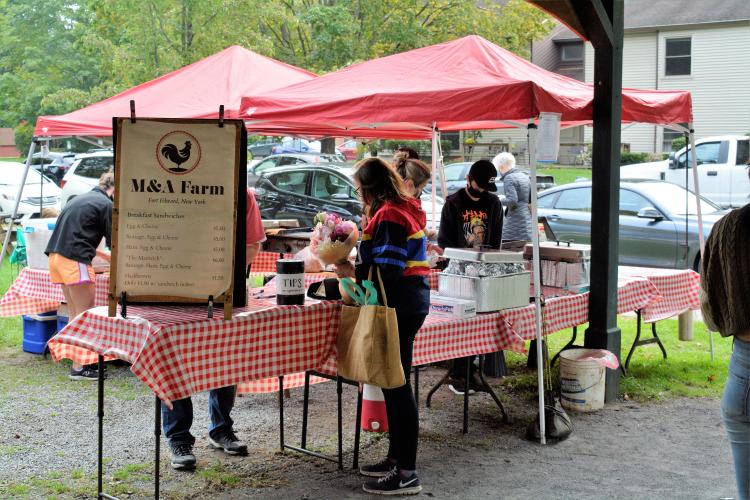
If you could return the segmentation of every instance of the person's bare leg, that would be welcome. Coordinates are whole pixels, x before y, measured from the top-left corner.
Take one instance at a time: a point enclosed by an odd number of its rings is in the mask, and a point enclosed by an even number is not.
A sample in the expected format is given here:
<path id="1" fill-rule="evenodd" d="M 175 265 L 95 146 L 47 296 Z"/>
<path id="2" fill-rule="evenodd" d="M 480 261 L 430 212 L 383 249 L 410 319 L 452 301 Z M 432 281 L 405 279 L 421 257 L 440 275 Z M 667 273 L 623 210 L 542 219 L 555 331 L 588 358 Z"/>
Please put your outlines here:
<path id="1" fill-rule="evenodd" d="M 94 307 L 95 301 L 95 285 L 92 283 L 74 285 L 62 285 L 64 296 L 68 302 L 69 316 L 71 320 L 81 313 Z M 73 368 L 77 370 L 81 370 L 82 366 L 74 363 Z"/>

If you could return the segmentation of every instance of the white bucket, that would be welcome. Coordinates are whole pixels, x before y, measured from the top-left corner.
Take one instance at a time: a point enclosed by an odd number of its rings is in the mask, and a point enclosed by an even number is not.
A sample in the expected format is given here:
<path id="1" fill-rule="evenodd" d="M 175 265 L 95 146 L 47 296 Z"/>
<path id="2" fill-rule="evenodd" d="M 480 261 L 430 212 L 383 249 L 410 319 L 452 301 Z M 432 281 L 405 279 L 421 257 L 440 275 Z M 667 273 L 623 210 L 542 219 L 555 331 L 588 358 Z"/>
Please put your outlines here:
<path id="1" fill-rule="evenodd" d="M 563 407 L 569 410 L 584 412 L 596 411 L 603 408 L 604 402 L 606 368 L 596 361 L 579 359 L 588 356 L 597 350 L 580 348 L 566 350 L 560 353 L 561 402 Z"/>

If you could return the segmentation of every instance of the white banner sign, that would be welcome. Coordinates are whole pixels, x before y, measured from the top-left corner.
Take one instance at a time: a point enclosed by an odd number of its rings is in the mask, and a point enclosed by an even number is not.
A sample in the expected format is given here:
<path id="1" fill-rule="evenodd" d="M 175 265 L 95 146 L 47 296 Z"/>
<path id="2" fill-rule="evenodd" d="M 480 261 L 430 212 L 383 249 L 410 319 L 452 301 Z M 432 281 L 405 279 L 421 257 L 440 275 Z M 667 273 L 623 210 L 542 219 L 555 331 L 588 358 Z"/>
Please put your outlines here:
<path id="1" fill-rule="evenodd" d="M 238 162 L 237 147 L 241 133 L 236 122 L 227 122 L 220 128 L 215 121 L 202 123 L 188 120 L 182 122 L 139 119 L 134 123 L 124 119 L 119 121 L 116 158 L 115 256 L 116 295 L 125 291 L 128 297 L 157 297 L 204 299 L 211 295 L 217 297 L 230 290 L 232 286 Z"/>
<path id="2" fill-rule="evenodd" d="M 538 162 L 556 162 L 558 158 L 560 143 L 560 131 L 561 113 L 554 113 L 542 112 L 539 116 L 536 151 Z"/>

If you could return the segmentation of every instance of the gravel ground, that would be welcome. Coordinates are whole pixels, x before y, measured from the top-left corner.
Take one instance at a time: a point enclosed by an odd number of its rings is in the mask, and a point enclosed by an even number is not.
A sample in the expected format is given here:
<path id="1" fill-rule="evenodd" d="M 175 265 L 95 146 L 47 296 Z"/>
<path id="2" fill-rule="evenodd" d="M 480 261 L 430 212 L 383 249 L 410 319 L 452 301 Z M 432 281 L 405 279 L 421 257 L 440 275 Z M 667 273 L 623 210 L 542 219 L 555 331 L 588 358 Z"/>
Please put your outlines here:
<path id="1" fill-rule="evenodd" d="M 719 499 L 735 495 L 729 449 L 720 421 L 718 400 L 682 399 L 661 403 L 620 402 L 590 415 L 573 414 L 575 431 L 569 440 L 546 448 L 519 438 L 535 412 L 533 403 L 516 397 L 497 380 L 498 389 L 514 420 L 505 426 L 488 396 L 472 396 L 472 415 L 469 435 L 461 435 L 461 400 L 445 389 L 437 392 L 431 410 L 421 406 L 420 472 L 425 496 L 437 498 L 631 498 Z M 66 368 L 30 355 L 0 352 L 0 496 L 94 497 L 96 453 L 96 384 L 67 381 Z M 194 397 L 197 469 L 196 473 L 177 473 L 162 461 L 162 493 L 167 498 L 286 498 L 306 499 L 361 498 L 361 478 L 351 470 L 337 471 L 334 464 L 289 452 L 278 453 L 278 414 L 275 394 L 239 397 L 233 414 L 237 433 L 249 443 L 250 457 L 228 457 L 207 448 L 207 396 L 203 394 Z M 149 496 L 153 455 L 153 397 L 125 367 L 109 367 L 105 424 L 106 489 L 125 497 Z M 335 453 L 335 385 L 323 384 L 312 388 L 311 444 L 317 451 Z M 302 390 L 293 390 L 286 402 L 287 442 L 299 443 Z M 382 459 L 388 441 L 381 435 L 363 434 L 362 461 Z M 352 450 L 355 390 L 345 386 L 345 450 Z M 422 398 L 441 373 L 433 367 L 422 378 Z M 346 462 L 350 468 L 352 455 L 348 452 Z"/>

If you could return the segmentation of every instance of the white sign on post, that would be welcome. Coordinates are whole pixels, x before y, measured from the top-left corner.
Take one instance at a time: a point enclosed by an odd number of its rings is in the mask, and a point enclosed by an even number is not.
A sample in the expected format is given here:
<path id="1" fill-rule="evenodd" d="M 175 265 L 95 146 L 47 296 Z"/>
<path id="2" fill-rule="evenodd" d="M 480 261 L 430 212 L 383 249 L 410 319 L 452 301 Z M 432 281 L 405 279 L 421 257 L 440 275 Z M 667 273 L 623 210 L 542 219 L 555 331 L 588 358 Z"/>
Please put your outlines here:
<path id="1" fill-rule="evenodd" d="M 558 157 L 560 144 L 560 131 L 561 113 L 540 112 L 536 144 L 537 162 L 556 162 Z"/>
<path id="2" fill-rule="evenodd" d="M 133 124 L 127 119 L 118 119 L 116 173 L 117 184 L 114 223 L 113 279 L 111 285 L 113 299 L 122 291 L 136 301 L 194 301 L 212 296 L 217 300 L 232 296 L 238 162 L 237 148 L 239 143 L 241 122 L 227 120 L 221 128 L 215 122 L 139 119 Z"/>

